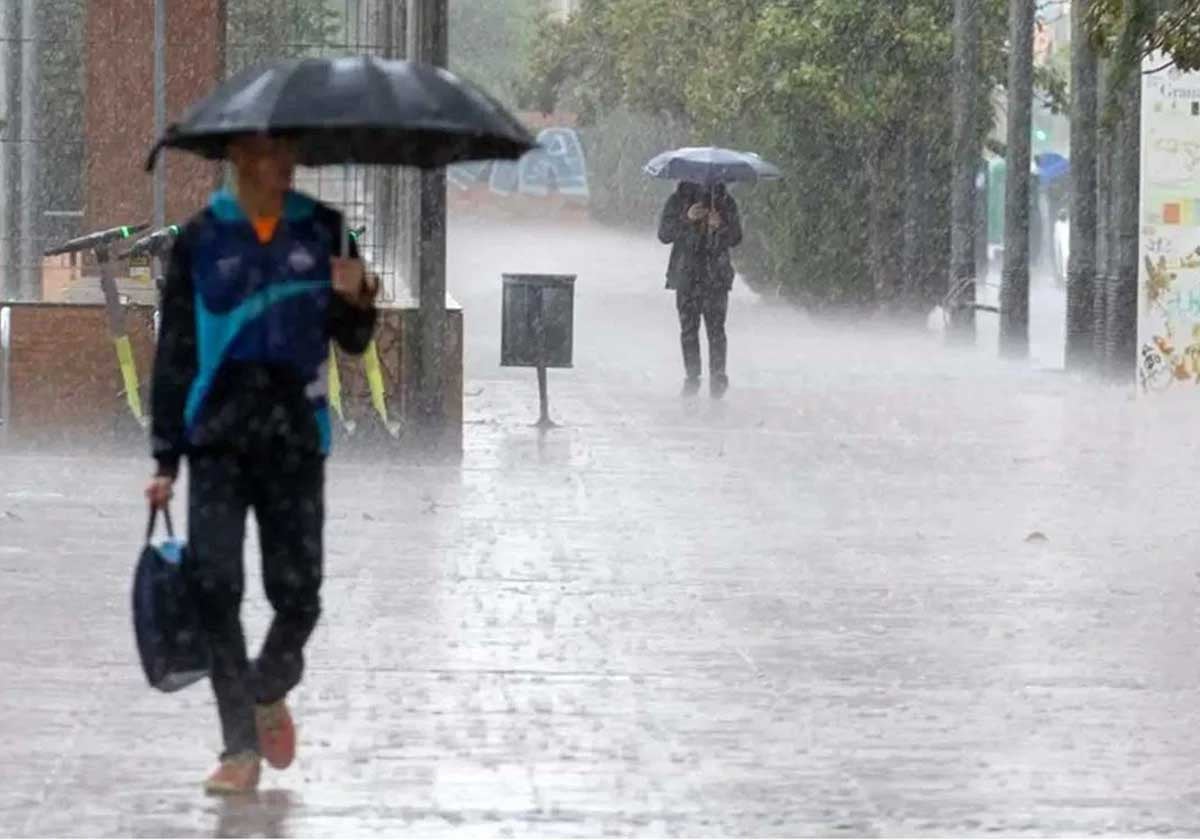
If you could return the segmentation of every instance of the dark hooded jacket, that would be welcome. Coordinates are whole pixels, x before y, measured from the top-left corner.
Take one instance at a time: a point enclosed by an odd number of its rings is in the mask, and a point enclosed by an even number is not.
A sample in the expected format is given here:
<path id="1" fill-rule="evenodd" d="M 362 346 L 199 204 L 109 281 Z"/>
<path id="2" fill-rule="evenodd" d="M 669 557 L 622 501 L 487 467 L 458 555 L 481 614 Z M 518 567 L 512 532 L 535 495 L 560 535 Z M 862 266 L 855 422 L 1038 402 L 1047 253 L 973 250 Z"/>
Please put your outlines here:
<path id="1" fill-rule="evenodd" d="M 277 232 L 269 245 L 261 244 L 235 197 L 223 190 L 186 225 L 172 248 L 162 304 L 162 320 L 154 367 L 152 393 L 152 447 L 161 475 L 175 475 L 182 455 L 209 450 L 280 449 L 280 456 L 299 452 L 328 453 L 331 441 L 326 365 L 332 339 L 347 353 L 361 354 L 372 338 L 377 316 L 374 307 L 358 309 L 331 291 L 330 257 L 341 254 L 342 215 L 300 193 L 288 193 Z M 349 256 L 359 256 L 351 240 Z"/>
<path id="2" fill-rule="evenodd" d="M 737 204 L 721 183 L 710 189 L 684 181 L 668 199 L 662 213 L 658 234 L 660 241 L 672 245 L 667 274 L 666 288 L 686 292 L 694 287 L 727 291 L 731 288 L 735 274 L 728 251 L 740 243 L 743 235 Z M 692 222 L 686 218 L 687 209 L 696 202 L 716 209 L 723 219 L 723 225 L 715 231 L 709 231 L 704 221 Z"/>

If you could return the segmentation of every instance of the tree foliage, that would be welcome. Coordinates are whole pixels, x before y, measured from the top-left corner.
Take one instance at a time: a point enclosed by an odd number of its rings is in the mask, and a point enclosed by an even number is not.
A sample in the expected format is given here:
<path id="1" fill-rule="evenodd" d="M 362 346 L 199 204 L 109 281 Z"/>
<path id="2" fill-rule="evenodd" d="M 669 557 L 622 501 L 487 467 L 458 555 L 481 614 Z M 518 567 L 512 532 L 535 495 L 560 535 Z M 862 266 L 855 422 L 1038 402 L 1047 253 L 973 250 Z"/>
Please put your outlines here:
<path id="1" fill-rule="evenodd" d="M 1200 0 L 1091 0 L 1088 12 L 1087 28 L 1094 48 L 1107 60 L 1106 101 L 1102 103 L 1104 114 L 1102 125 L 1107 130 L 1113 130 L 1119 117 L 1120 105 L 1117 92 L 1124 89 L 1131 75 L 1142 72 L 1143 62 L 1148 56 L 1158 56 L 1162 63 L 1150 72 L 1157 72 L 1174 68 L 1181 71 L 1200 71 Z"/>
<path id="2" fill-rule="evenodd" d="M 542 9 L 542 0 L 454 0 L 449 3 L 450 67 L 454 72 L 485 87 L 493 95 L 504 101 L 514 101 L 524 77 L 525 66 Z"/>
<path id="3" fill-rule="evenodd" d="M 586 0 L 569 22 L 546 22 L 537 34 L 525 100 L 547 112 L 557 105 L 575 110 L 597 127 L 594 143 L 601 139 L 606 116 L 619 107 L 681 123 L 692 140 L 749 148 L 782 165 L 789 177 L 783 185 L 756 187 L 746 203 L 750 235 L 739 265 L 751 281 L 813 303 L 875 301 L 906 288 L 921 296 L 921 286 L 886 264 L 898 262 L 905 209 L 921 207 L 921 201 L 904 201 L 905 190 L 922 189 L 934 200 L 945 184 L 908 178 L 917 159 L 938 178 L 945 178 L 950 147 L 948 103 L 952 61 L 952 0 L 690 0 L 686 3 L 664 3 L 659 0 Z M 983 0 L 983 78 L 978 95 L 988 99 L 1005 76 L 1005 0 Z M 1060 97 L 1064 89 L 1049 74 L 1042 79 L 1048 95 Z M 914 251 L 943 248 L 935 229 L 929 242 Z M 980 125 L 981 142 L 990 126 Z M 926 290 L 945 284 L 939 277 Z"/>
<path id="4" fill-rule="evenodd" d="M 1088 26 L 1095 46 L 1119 62 L 1122 72 L 1140 68 L 1143 57 L 1156 53 L 1163 54 L 1170 63 L 1182 71 L 1200 70 L 1200 0 L 1091 0 Z"/>

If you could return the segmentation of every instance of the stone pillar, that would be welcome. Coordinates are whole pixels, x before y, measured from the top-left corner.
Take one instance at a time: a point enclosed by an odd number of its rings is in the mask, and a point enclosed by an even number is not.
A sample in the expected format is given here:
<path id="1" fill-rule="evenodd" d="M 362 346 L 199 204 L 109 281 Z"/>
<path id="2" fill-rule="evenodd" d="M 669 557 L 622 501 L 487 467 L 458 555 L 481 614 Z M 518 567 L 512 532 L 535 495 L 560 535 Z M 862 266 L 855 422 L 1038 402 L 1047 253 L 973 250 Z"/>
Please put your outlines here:
<path id="1" fill-rule="evenodd" d="M 154 141 L 154 0 L 88 0 L 86 27 L 86 127 L 85 230 L 95 230 L 122 224 L 151 221 L 153 209 L 152 178 L 143 170 L 147 154 Z M 213 89 L 224 76 L 225 0 L 167 0 L 166 40 L 167 122 L 179 119 L 188 105 Z M 166 166 L 166 222 L 182 221 L 201 207 L 220 178 L 220 167 L 180 153 L 168 152 L 159 161 Z"/>
<path id="2" fill-rule="evenodd" d="M 442 169 L 421 172 L 418 177 L 417 216 L 410 221 L 416 245 L 416 272 L 420 312 L 419 395 L 425 431 L 433 433 L 434 438 L 446 430 L 443 394 L 444 383 L 442 360 L 445 346 L 446 292 L 446 171 Z M 447 0 L 414 0 L 408 4 L 408 58 L 440 67 L 447 67 L 449 49 Z"/>

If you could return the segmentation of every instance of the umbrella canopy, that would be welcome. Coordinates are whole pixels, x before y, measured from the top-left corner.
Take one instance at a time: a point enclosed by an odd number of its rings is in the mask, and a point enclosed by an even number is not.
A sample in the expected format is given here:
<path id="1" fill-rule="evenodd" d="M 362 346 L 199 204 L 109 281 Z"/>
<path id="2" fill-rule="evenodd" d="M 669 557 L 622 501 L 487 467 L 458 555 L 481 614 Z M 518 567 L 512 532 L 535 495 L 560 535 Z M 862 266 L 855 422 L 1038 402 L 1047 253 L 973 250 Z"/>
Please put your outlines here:
<path id="1" fill-rule="evenodd" d="M 267 133 L 295 138 L 299 164 L 306 166 L 359 163 L 437 168 L 461 161 L 518 158 L 537 145 L 521 123 L 491 97 L 443 69 L 404 61 L 361 56 L 324 59 L 316 58 L 283 61 L 241 73 L 192 106 L 180 123 L 172 124 L 151 151 L 146 169 L 152 169 L 162 148 L 182 149 L 213 160 L 225 159 L 231 138 L 250 133 Z"/>
<path id="2" fill-rule="evenodd" d="M 755 154 L 716 147 L 687 147 L 660 153 L 645 165 L 644 171 L 652 177 L 693 182 L 705 185 L 733 182 L 756 182 L 760 180 L 777 180 L 783 177 L 781 171 Z"/>
<path id="3" fill-rule="evenodd" d="M 1034 169 L 1039 178 L 1046 183 L 1068 175 L 1070 167 L 1068 159 L 1058 153 L 1048 152 L 1039 154 L 1034 157 Z"/>

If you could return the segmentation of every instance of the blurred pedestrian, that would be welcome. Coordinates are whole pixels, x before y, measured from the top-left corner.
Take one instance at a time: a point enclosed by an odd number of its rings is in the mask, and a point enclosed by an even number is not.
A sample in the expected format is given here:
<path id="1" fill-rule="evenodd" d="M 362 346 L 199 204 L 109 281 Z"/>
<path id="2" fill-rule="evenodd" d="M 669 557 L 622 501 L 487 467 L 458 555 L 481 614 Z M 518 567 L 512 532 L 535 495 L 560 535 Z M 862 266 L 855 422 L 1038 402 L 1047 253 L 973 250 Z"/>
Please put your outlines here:
<path id="1" fill-rule="evenodd" d="M 221 190 L 181 231 L 169 257 L 152 391 L 152 451 L 158 467 L 145 492 L 152 507 L 168 505 L 182 457 L 188 462 L 188 549 L 184 570 L 211 647 L 211 679 L 223 734 L 223 753 L 204 787 L 211 794 L 247 793 L 258 787 L 262 759 L 280 770 L 292 764 L 297 732 L 285 697 L 302 679 L 304 647 L 319 617 L 323 558 L 324 468 L 332 434 L 326 392 L 330 339 L 352 354 L 362 353 L 374 335 L 378 281 L 367 274 L 353 246 L 343 255 L 343 220 L 339 213 L 291 189 L 296 159 L 293 143 L 282 136 L 246 135 L 234 139 L 228 152 L 236 174 L 236 190 Z M 257 519 L 264 585 L 275 615 L 257 659 L 248 659 L 240 614 L 244 584 L 243 547 L 246 518 L 252 508 Z"/>

